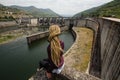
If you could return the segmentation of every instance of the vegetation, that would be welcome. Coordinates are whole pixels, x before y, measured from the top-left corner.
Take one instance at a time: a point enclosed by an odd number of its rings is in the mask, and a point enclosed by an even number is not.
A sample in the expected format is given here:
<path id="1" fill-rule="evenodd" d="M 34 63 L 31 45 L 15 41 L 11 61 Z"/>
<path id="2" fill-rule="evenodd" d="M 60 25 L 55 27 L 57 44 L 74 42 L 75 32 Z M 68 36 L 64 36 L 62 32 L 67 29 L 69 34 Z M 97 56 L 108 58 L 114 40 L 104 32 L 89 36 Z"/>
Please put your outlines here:
<path id="1" fill-rule="evenodd" d="M 92 47 L 93 35 L 93 31 L 89 29 L 85 28 L 80 28 L 76 31 L 80 31 L 77 33 L 79 36 L 79 38 L 78 42 L 79 46 L 78 51 L 76 48 L 77 53 L 76 51 L 76 55 L 75 53 L 74 56 L 76 61 L 74 63 L 73 67 L 77 70 L 83 72 L 85 72 L 88 66 L 88 64 L 90 60 L 91 53 Z"/>
<path id="2" fill-rule="evenodd" d="M 0 43 L 1 43 L 5 42 L 13 38 L 15 36 L 9 35 L 5 35 L 7 36 L 0 36 Z"/>
<path id="3" fill-rule="evenodd" d="M 77 33 L 77 37 L 75 42 L 71 48 L 70 51 L 69 49 L 67 53 L 69 54 L 65 54 L 65 64 L 66 64 L 64 69 L 65 73 L 67 72 L 70 76 L 71 74 L 71 73 L 69 74 L 69 69 L 70 71 L 74 70 L 72 71 L 76 70 L 75 71 L 85 72 L 87 70 L 89 62 L 90 62 L 90 58 L 92 49 L 93 35 L 93 30 L 87 28 L 81 27 L 75 27 L 73 28 L 76 33 Z"/>
<path id="4" fill-rule="evenodd" d="M 22 7 L 13 5 L 15 6 L 13 6 L 7 7 L 9 6 L 5 6 L 1 4 L 0 5 L 0 21 L 10 21 L 16 19 L 14 18 L 27 17 L 56 17 L 60 16 L 51 10 L 49 9 L 40 9 L 33 6 L 27 7 Z"/>
<path id="5" fill-rule="evenodd" d="M 101 6 L 89 9 L 85 11 L 79 13 L 74 16 L 75 17 L 113 17 L 120 18 L 120 0 L 115 0 L 113 1 L 108 3 Z"/>
<path id="6" fill-rule="evenodd" d="M 22 30 L 20 29 L 18 30 L 14 30 L 1 33 L 0 34 L 0 44 L 2 44 L 7 43 L 16 39 L 23 36 L 24 35 Z"/>
<path id="7" fill-rule="evenodd" d="M 26 12 L 27 12 L 33 16 L 36 17 L 56 17 L 60 16 L 51 10 L 49 9 L 40 9 L 33 6 L 26 7 L 22 7 L 14 5 L 15 6 L 10 6 L 13 8 L 15 8 L 23 10 Z"/>
<path id="8" fill-rule="evenodd" d="M 16 8 L 11 8 L 7 6 L 5 6 L 1 4 L 0 5 L 0 21 L 10 21 L 15 19 L 16 18 L 22 17 L 23 16 L 27 16 L 25 17 L 29 16 L 30 16 L 30 15 L 23 11 Z"/>

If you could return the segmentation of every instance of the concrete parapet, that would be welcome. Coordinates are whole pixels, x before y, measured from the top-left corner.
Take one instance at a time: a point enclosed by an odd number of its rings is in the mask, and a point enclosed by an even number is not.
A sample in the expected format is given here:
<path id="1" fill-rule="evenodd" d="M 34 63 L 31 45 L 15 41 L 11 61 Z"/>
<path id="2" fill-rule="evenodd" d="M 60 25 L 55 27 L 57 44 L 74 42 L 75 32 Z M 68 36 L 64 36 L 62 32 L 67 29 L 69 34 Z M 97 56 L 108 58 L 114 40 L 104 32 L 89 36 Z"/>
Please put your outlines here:
<path id="1" fill-rule="evenodd" d="M 30 44 L 34 41 L 38 40 L 45 37 L 49 35 L 49 32 L 47 31 L 43 32 L 42 32 L 34 34 L 31 35 L 26 37 L 27 39 L 28 44 Z"/>
<path id="2" fill-rule="evenodd" d="M 49 32 L 47 31 L 43 32 L 42 32 L 30 35 L 26 37 L 27 39 L 28 44 L 30 44 L 35 41 L 48 36 L 49 34 Z M 65 27 L 61 27 L 61 31 L 64 31 L 69 29 L 66 25 Z"/>
<path id="3" fill-rule="evenodd" d="M 84 57 L 82 60 L 82 58 L 84 54 L 84 50 L 82 54 L 82 49 L 84 48 L 80 48 L 84 46 L 80 46 L 81 44 L 80 43 L 82 39 L 80 39 L 80 36 L 82 35 L 78 34 L 82 31 L 80 31 L 80 27 L 75 27 L 74 30 L 76 32 L 73 32 L 76 37 L 74 44 L 72 45 L 70 49 L 66 52 L 64 56 L 65 60 L 65 65 L 64 69 L 63 69 L 61 74 L 62 74 L 67 77 L 71 79 L 69 80 L 100 80 L 100 79 L 96 77 L 89 74 L 87 74 L 83 71 L 80 71 L 76 70 L 75 65 L 74 67 L 75 63 L 77 65 L 82 66 L 84 66 L 79 64 L 81 64 L 81 62 L 84 64 L 85 64 L 87 63 L 83 63 L 82 61 L 83 59 L 84 60 L 85 56 Z M 91 52 L 92 51 L 88 52 L 91 53 Z M 75 57 L 76 56 L 78 57 Z M 88 65 L 88 62 L 87 64 Z"/>

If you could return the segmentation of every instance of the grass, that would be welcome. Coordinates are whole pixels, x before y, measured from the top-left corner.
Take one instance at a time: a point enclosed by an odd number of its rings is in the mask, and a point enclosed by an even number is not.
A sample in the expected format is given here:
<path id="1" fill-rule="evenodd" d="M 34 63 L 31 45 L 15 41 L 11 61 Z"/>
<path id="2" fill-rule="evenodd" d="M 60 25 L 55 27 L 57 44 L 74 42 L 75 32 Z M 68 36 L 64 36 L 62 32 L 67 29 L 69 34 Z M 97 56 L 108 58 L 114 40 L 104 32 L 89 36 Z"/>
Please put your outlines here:
<path id="1" fill-rule="evenodd" d="M 16 30 L 14 31 L 15 30 L 6 32 L 0 34 L 0 44 L 1 44 L 7 43 L 14 40 L 19 37 L 23 35 L 22 31 L 21 33 L 20 30 Z"/>
<path id="2" fill-rule="evenodd" d="M 74 54 L 75 62 L 73 65 L 74 68 L 79 71 L 84 72 L 85 72 L 88 66 L 88 64 L 90 60 L 92 46 L 93 36 L 93 31 L 89 29 L 85 28 L 79 28 L 78 30 L 77 28 L 77 33 L 79 36 L 77 44 L 78 44 L 78 48 L 75 50 L 77 51 L 75 55 Z"/>
<path id="3" fill-rule="evenodd" d="M 0 36 L 0 43 L 6 42 L 7 41 L 13 38 L 15 36 L 11 35 L 8 35 L 4 36 Z"/>

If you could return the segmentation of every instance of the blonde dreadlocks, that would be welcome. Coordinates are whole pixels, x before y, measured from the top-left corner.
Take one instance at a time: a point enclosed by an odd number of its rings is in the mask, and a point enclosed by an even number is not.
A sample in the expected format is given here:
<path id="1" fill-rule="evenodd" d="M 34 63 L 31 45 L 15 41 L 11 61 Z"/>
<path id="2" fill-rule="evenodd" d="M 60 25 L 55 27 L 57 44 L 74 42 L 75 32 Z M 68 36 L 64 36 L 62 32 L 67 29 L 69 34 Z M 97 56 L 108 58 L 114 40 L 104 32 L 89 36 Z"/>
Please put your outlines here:
<path id="1" fill-rule="evenodd" d="M 52 25 L 51 27 L 50 25 L 49 31 L 49 35 L 48 39 L 50 43 L 51 54 L 51 58 L 55 65 L 58 67 L 60 62 L 60 57 L 61 51 L 63 51 L 61 47 L 60 41 L 58 36 L 61 32 L 60 27 L 57 25 Z"/>

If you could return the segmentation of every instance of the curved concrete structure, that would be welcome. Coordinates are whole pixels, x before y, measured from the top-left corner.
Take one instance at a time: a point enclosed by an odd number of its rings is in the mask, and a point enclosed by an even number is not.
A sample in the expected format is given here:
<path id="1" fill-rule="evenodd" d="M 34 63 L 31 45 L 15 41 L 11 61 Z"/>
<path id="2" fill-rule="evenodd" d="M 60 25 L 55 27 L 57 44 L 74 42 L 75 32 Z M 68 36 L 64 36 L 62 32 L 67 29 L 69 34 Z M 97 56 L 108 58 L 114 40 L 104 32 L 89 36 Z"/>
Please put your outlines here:
<path id="1" fill-rule="evenodd" d="M 73 30 L 74 30 L 73 33 L 76 37 L 76 39 L 74 43 L 71 47 L 65 54 L 64 56 L 65 60 L 65 65 L 64 69 L 63 69 L 61 74 L 62 74 L 67 77 L 71 80 L 100 80 L 100 79 L 94 76 L 90 75 L 84 72 L 87 70 L 87 66 L 85 68 L 85 64 L 86 65 L 88 65 L 90 58 L 92 44 L 91 46 L 89 49 L 83 49 L 86 48 L 84 47 L 89 48 L 84 45 L 87 44 L 89 40 L 85 40 L 89 38 L 87 38 L 85 37 L 92 35 L 89 33 L 93 33 L 92 30 L 79 27 L 74 27 Z M 84 34 L 85 34 L 86 32 L 87 36 L 83 37 L 80 36 Z M 83 30 L 87 30 L 86 31 L 85 33 L 81 30 L 83 29 Z M 87 60 L 89 61 L 83 61 L 87 59 L 84 58 L 88 58 Z M 76 67 L 77 64 L 77 67 L 82 66 L 79 68 L 76 68 Z M 85 41 L 80 41 L 83 39 Z M 92 40 L 90 40 L 91 42 L 92 43 Z M 88 50 L 88 52 L 85 51 Z M 83 69 L 85 70 L 80 70 Z M 87 32 L 88 31 L 90 32 Z M 82 43 L 83 42 L 85 43 Z"/>
<path id="2" fill-rule="evenodd" d="M 91 75 L 87 74 L 84 72 L 77 71 L 74 67 L 73 67 L 69 65 L 74 65 L 74 61 L 73 58 L 74 60 L 75 58 L 73 57 L 77 54 L 78 57 L 76 58 L 75 62 L 77 59 L 80 59 L 78 58 L 83 59 L 81 58 L 79 58 L 84 56 L 84 53 L 83 55 L 82 53 L 83 56 L 79 56 L 81 53 L 75 51 L 79 51 L 79 50 L 81 47 L 79 43 L 81 39 L 80 38 L 79 34 L 80 30 L 78 29 L 81 27 L 75 27 L 72 31 L 72 33 L 75 39 L 75 42 L 74 43 L 68 51 L 64 54 L 65 62 L 65 66 L 60 75 L 64 76 L 62 77 L 58 77 L 60 78 L 56 77 L 59 78 L 56 80 L 100 80 L 100 79 Z M 39 79 L 43 80 L 45 78 L 43 72 L 42 74 L 43 69 L 42 71 L 38 71 L 35 76 L 32 77 L 28 80 L 33 80 L 31 79 L 35 80 Z M 71 63 L 69 58 L 72 57 L 71 59 L 72 61 L 73 60 L 72 62 Z M 92 31 L 89 29 L 88 29 L 88 30 Z M 65 78 L 66 77 L 66 79 L 62 79 Z M 88 61 L 89 63 L 89 58 Z"/>
<path id="3" fill-rule="evenodd" d="M 101 36 L 100 34 L 101 40 L 100 40 L 101 42 L 101 78 L 104 80 L 120 80 L 120 19 L 112 18 L 100 18 L 102 19 L 98 19 L 98 21 L 100 24 L 100 30 Z"/>
<path id="4" fill-rule="evenodd" d="M 74 80 L 100 80 L 98 79 L 101 78 L 103 80 L 120 80 L 120 19 L 110 18 L 102 18 L 98 19 L 93 19 L 95 20 L 89 19 L 80 19 L 74 20 L 74 22 L 75 26 L 79 26 L 89 28 L 93 30 L 94 32 L 94 37 L 92 47 L 90 63 L 89 68 L 89 74 L 83 73 L 77 71 L 73 68 L 65 67 L 63 71 L 62 70 L 62 74 L 68 77 L 69 79 Z M 68 57 L 70 52 L 71 54 L 71 51 L 76 51 L 72 49 L 76 49 L 75 46 L 75 45 L 78 39 L 76 37 L 76 40 L 72 47 L 67 51 L 67 55 L 66 53 L 65 56 L 66 58 L 66 54 Z M 70 23 L 69 20 L 68 23 Z M 76 33 L 75 36 L 77 36 Z M 96 77 L 100 77 L 98 78 L 96 78 Z M 79 48 L 79 43 L 78 46 Z M 95 77 L 93 76 L 97 76 Z"/>
<path id="5" fill-rule="evenodd" d="M 49 34 L 48 30 L 43 32 L 42 32 L 30 35 L 26 37 L 28 45 L 29 44 L 30 44 L 35 41 L 48 36 Z M 66 25 L 65 27 L 61 27 L 61 31 L 64 31 L 69 29 Z"/>
<path id="6" fill-rule="evenodd" d="M 100 19 L 96 19 L 95 18 L 94 23 L 89 19 L 90 20 L 79 20 L 77 25 L 79 26 L 82 25 L 80 26 L 85 26 L 90 28 L 94 30 L 95 32 L 93 44 L 93 49 L 91 55 L 90 68 L 89 73 L 95 76 L 99 77 L 103 80 L 120 80 L 120 19 L 112 18 L 98 18 Z"/>

